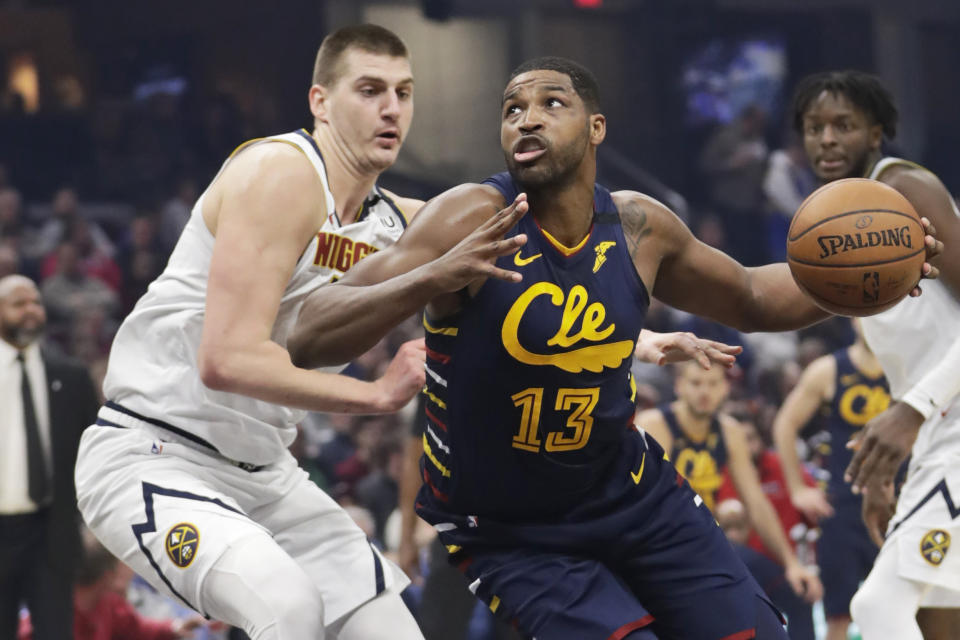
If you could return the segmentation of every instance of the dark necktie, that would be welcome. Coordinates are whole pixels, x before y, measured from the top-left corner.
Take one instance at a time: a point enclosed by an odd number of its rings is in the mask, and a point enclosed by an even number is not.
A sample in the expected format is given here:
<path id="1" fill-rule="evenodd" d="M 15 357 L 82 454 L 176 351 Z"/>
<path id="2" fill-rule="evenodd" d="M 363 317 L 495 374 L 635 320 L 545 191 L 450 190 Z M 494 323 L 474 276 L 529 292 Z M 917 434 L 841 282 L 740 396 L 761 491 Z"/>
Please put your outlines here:
<path id="1" fill-rule="evenodd" d="M 17 359 L 20 363 L 22 383 L 21 390 L 27 450 L 29 496 L 38 506 L 43 506 L 47 503 L 50 493 L 50 482 L 48 477 L 46 460 L 42 446 L 29 378 L 22 353 L 18 353 Z"/>

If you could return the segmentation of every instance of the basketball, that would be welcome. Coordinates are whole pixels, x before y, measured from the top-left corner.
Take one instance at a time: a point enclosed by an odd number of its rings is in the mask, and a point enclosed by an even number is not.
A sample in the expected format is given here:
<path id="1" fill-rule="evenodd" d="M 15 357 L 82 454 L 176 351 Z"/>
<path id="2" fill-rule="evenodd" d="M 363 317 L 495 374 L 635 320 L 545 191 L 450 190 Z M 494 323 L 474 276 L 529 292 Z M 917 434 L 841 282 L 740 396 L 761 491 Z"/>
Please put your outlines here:
<path id="1" fill-rule="evenodd" d="M 831 182 L 818 189 L 805 200 L 794 215 L 787 236 L 787 261 L 794 279 L 801 288 L 818 306 L 834 314 L 848 316 L 870 316 L 892 307 L 911 291 L 920 279 L 922 265 L 925 260 L 924 230 L 918 215 L 908 200 L 892 187 L 875 180 L 852 178 Z"/>

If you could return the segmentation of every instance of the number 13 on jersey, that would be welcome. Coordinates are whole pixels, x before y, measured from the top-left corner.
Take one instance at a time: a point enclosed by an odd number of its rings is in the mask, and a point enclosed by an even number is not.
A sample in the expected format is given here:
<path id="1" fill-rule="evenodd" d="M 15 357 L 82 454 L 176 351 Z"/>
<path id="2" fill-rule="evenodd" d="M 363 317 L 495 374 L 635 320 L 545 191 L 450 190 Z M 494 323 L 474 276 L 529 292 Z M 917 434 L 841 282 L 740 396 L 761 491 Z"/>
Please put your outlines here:
<path id="1" fill-rule="evenodd" d="M 539 428 L 544 392 L 544 388 L 529 388 L 511 396 L 514 405 L 521 409 L 521 414 L 519 431 L 513 438 L 512 447 L 537 453 L 542 449 L 548 452 L 570 451 L 583 448 L 589 440 L 593 424 L 592 413 L 599 399 L 599 388 L 561 388 L 557 390 L 554 410 L 570 412 L 563 432 L 547 432 L 545 443 L 541 442 Z"/>

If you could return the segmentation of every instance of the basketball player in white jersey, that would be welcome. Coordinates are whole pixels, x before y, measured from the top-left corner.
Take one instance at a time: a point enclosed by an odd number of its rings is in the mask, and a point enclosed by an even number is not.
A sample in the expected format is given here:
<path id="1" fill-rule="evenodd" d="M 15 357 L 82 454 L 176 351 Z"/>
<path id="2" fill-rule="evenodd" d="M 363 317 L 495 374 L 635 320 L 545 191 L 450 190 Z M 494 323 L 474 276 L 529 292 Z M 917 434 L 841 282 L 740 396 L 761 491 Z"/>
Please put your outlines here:
<path id="1" fill-rule="evenodd" d="M 345 27 L 325 39 L 319 51 L 309 98 L 316 128 L 250 141 L 233 154 L 198 202 L 165 270 L 121 326 L 113 346 L 104 388 L 108 403 L 101 409 L 98 422 L 85 433 L 77 469 L 79 503 L 86 522 L 109 549 L 156 586 L 204 614 L 243 628 L 253 639 L 272 638 L 422 638 L 397 594 L 409 581 L 371 546 L 346 514 L 301 472 L 287 450 L 303 410 L 376 413 L 396 410 L 423 386 L 423 345 L 405 344 L 380 380 L 370 383 L 295 367 L 284 347 L 305 296 L 322 283 L 338 277 L 363 256 L 393 244 L 422 202 L 394 196 L 376 186 L 376 178 L 393 163 L 411 122 L 413 82 L 406 47 L 394 34 L 377 26 Z M 654 360 L 693 357 L 704 363 L 729 364 L 738 350 L 683 334 L 648 335 L 637 355 Z"/>
<path id="2" fill-rule="evenodd" d="M 352 262 L 395 241 L 405 224 L 402 201 L 375 188 L 376 176 L 393 163 L 412 119 L 412 78 L 405 45 L 394 34 L 377 26 L 345 29 L 323 41 L 308 98 L 315 123 L 313 134 L 301 131 L 247 143 L 230 158 L 197 203 L 166 268 L 120 327 L 112 349 L 103 391 L 108 401 L 83 438 L 77 469 L 79 506 L 86 521 L 108 549 L 157 587 L 205 615 L 242 628 L 253 638 L 420 639 L 419 628 L 398 596 L 408 579 L 370 544 L 344 511 L 309 480 L 287 449 L 305 410 L 363 413 L 391 412 L 403 406 L 423 386 L 422 343 L 404 344 L 382 378 L 373 383 L 296 367 L 284 347 L 306 294 L 349 268 Z"/>
<path id="3" fill-rule="evenodd" d="M 854 446 L 859 447 L 846 473 L 854 491 L 864 493 L 864 518 L 869 531 L 882 547 L 872 570 L 851 603 L 851 614 L 866 640 L 890 639 L 907 640 L 955 637 L 960 603 L 960 550 L 951 550 L 951 541 L 960 538 L 960 339 L 960 218 L 952 197 L 934 174 L 913 163 L 881 155 L 882 139 L 896 135 L 897 112 L 890 94 L 875 77 L 853 71 L 821 73 L 802 80 L 796 90 L 793 109 L 794 124 L 802 138 L 813 169 L 823 183 L 850 177 L 866 177 L 884 182 L 901 192 L 921 215 L 933 223 L 938 237 L 950 250 L 940 255 L 940 279 L 926 283 L 922 297 L 906 299 L 890 310 L 861 320 L 864 336 L 889 380 L 892 404 L 867 423 Z M 912 454 L 908 476 L 892 512 L 892 482 L 897 469 L 908 454 Z"/>

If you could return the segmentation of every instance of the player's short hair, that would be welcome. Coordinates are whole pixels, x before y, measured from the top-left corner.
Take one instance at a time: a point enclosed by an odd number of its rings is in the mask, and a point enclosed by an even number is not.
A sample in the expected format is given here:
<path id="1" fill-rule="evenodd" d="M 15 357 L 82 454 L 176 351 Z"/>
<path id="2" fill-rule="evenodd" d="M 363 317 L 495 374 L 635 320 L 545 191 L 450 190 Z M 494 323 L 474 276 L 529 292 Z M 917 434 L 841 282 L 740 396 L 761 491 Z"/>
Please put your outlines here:
<path id="1" fill-rule="evenodd" d="M 876 76 L 855 70 L 844 70 L 818 73 L 803 78 L 796 87 L 792 103 L 792 120 L 795 130 L 801 134 L 803 130 L 803 116 L 813 101 L 825 91 L 845 96 L 854 106 L 863 111 L 873 123 L 881 125 L 884 135 L 889 139 L 893 139 L 897 132 L 898 112 L 891 94 Z"/>
<path id="2" fill-rule="evenodd" d="M 409 54 L 406 45 L 395 33 L 381 26 L 372 24 L 363 24 L 344 27 L 326 36 L 322 42 L 317 54 L 311 83 L 330 87 L 334 86 L 343 73 L 343 57 L 348 50 L 355 49 L 374 54 L 408 58 Z"/>
<path id="3" fill-rule="evenodd" d="M 600 109 L 600 97 L 599 86 L 593 74 L 584 66 L 566 58 L 554 56 L 546 56 L 532 59 L 522 63 L 511 72 L 508 82 L 519 75 L 530 71 L 543 70 L 555 71 L 566 75 L 570 78 L 574 89 L 582 100 L 590 113 L 598 113 Z"/>

